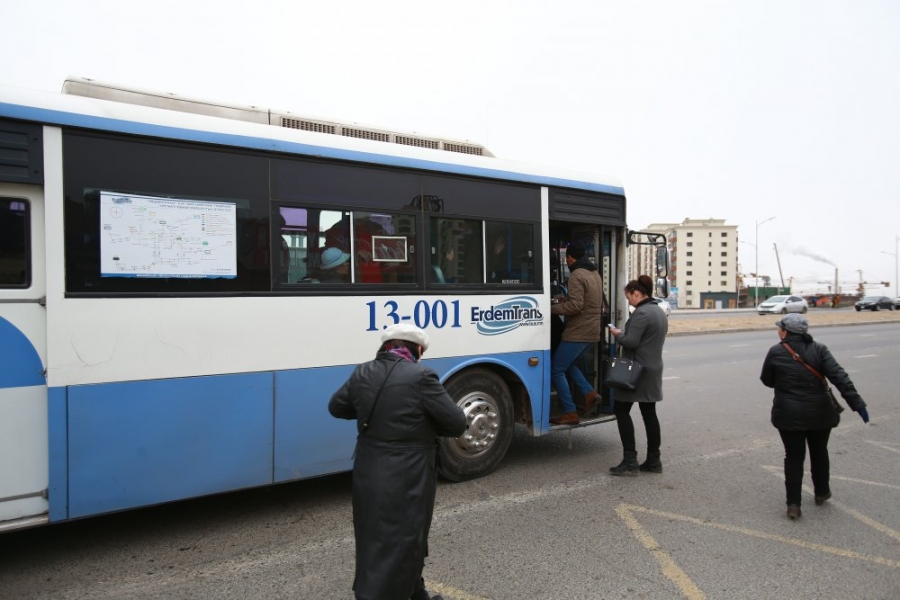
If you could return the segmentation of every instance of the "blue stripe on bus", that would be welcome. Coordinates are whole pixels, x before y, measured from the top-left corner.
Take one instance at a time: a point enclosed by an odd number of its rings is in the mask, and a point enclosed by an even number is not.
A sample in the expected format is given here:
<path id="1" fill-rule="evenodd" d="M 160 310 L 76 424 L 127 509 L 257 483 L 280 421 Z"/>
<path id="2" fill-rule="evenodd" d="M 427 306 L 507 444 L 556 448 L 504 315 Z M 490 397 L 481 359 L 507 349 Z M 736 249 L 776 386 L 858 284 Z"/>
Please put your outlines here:
<path id="1" fill-rule="evenodd" d="M 562 187 L 620 195 L 624 195 L 624 189 L 620 186 L 485 168 L 341 149 L 272 139 L 186 129 L 33 107 L 0 102 L 0 115 L 24 120 L 140 135 L 296 154 L 417 169 L 433 170 L 464 175 L 501 179 L 541 185 Z"/>
<path id="2" fill-rule="evenodd" d="M 69 518 L 68 503 L 68 439 L 67 404 L 67 388 L 61 387 L 49 387 L 48 392 L 48 439 L 49 473 L 48 499 L 49 505 L 49 522 L 63 521 Z"/>
<path id="3" fill-rule="evenodd" d="M 357 433 L 355 421 L 337 419 L 331 416 L 327 408 L 331 396 L 351 374 L 356 365 L 296 370 L 276 373 L 276 402 L 274 480 L 280 482 L 345 471 L 352 468 L 352 456 L 355 446 Z"/>
<path id="4" fill-rule="evenodd" d="M 49 389 L 50 517 L 51 522 L 351 470 L 356 436 L 356 422 L 332 418 L 326 408 L 331 395 L 349 376 L 355 365 L 298 370 L 72 386 Z M 538 428 L 543 421 L 540 401 L 546 368 L 528 366 L 528 358 L 549 354 L 536 351 L 491 356 L 433 359 L 425 362 L 445 379 L 462 368 L 488 362 L 509 369 L 519 376 L 534 400 L 532 420 Z"/>
<path id="5" fill-rule="evenodd" d="M 168 380 L 73 386 L 68 389 L 68 459 L 69 517 L 73 518 L 272 483 L 273 417 L 273 373 L 254 373 Z"/>
<path id="6" fill-rule="evenodd" d="M 0 316 L 0 388 L 25 387 L 39 385 L 45 385 L 44 368 L 38 353 L 28 338 L 16 327 L 6 319 Z"/>

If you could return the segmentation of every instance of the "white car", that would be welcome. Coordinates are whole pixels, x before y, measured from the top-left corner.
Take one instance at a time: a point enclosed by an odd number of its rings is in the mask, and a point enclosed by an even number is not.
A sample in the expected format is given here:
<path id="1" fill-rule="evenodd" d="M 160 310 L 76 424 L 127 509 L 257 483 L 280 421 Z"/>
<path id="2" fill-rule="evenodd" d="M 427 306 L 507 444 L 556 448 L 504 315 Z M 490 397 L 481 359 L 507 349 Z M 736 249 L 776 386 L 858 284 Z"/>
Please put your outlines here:
<path id="1" fill-rule="evenodd" d="M 657 304 L 667 317 L 671 314 L 671 306 L 669 302 L 665 299 L 659 298 L 652 298 L 652 301 Z"/>
<path id="2" fill-rule="evenodd" d="M 671 307 L 670 303 L 666 300 L 661 298 L 654 298 L 656 297 L 650 299 L 657 304 L 667 317 L 668 317 L 671 311 Z M 634 306 L 628 306 L 629 313 L 633 313 L 634 309 Z"/>
<path id="3" fill-rule="evenodd" d="M 781 295 L 771 297 L 758 305 L 757 310 L 758 314 L 776 314 L 799 313 L 806 313 L 808 310 L 808 304 L 806 300 L 800 297 L 791 295 Z"/>

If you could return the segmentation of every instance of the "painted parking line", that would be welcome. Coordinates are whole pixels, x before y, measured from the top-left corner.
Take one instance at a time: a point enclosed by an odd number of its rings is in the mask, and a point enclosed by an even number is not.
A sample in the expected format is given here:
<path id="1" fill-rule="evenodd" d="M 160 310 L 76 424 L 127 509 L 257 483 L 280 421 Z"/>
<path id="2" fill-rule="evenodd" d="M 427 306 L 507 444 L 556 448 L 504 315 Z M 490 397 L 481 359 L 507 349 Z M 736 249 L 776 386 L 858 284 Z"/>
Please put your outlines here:
<path id="1" fill-rule="evenodd" d="M 884 449 L 888 450 L 892 452 L 900 453 L 900 444 L 897 443 L 883 442 L 868 440 L 864 440 L 868 443 Z"/>
<path id="2" fill-rule="evenodd" d="M 853 357 L 857 359 L 871 358 L 875 358 L 879 356 L 878 354 L 866 354 L 864 355 L 860 355 Z"/>
<path id="3" fill-rule="evenodd" d="M 666 377 L 662 377 L 662 380 L 668 380 L 681 379 L 681 377 L 679 376 L 668 376 Z"/>
<path id="4" fill-rule="evenodd" d="M 863 523 L 897 541 L 900 542 L 900 532 L 897 531 L 885 525 L 834 499 L 827 501 L 835 507 Z M 774 475 L 783 478 L 783 470 L 776 466 L 768 465 L 764 465 L 763 468 Z M 811 496 L 815 495 L 814 490 L 807 485 L 803 485 L 801 489 Z"/>
<path id="5" fill-rule="evenodd" d="M 819 552 L 876 564 L 900 570 L 900 562 L 882 557 L 864 554 L 854 551 L 750 529 L 644 507 L 623 503 L 618 506 L 616 511 L 641 543 L 661 565 L 665 576 L 677 586 L 683 596 L 689 600 L 706 599 L 705 595 L 671 557 L 661 549 L 658 543 L 637 520 L 635 513 L 649 514 L 670 520 L 683 522 L 765 540 L 777 542 Z"/>
<path id="6" fill-rule="evenodd" d="M 430 580 L 426 580 L 426 589 L 430 592 L 435 592 L 449 599 L 456 600 L 487 600 L 487 599 L 477 596 L 469 594 L 461 590 L 436 582 Z"/>
<path id="7" fill-rule="evenodd" d="M 672 557 L 661 549 L 658 543 L 635 518 L 633 513 L 637 511 L 648 511 L 648 509 L 623 503 L 618 506 L 616 511 L 639 541 L 661 565 L 663 574 L 677 586 L 683 596 L 690 600 L 705 600 L 706 596 L 692 581 L 688 576 L 675 562 Z"/>

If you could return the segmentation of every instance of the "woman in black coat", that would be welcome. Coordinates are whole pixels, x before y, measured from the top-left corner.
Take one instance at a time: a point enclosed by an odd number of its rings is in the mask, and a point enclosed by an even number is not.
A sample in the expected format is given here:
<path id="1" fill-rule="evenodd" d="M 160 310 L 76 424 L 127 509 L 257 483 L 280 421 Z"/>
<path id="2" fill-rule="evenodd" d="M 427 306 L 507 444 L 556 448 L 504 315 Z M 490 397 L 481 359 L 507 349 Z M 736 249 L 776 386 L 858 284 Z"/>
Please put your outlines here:
<path id="1" fill-rule="evenodd" d="M 358 600 L 429 600 L 422 575 L 436 492 L 437 436 L 457 437 L 463 434 L 467 426 L 465 415 L 444 389 L 436 373 L 418 362 L 428 345 L 428 336 L 421 329 L 405 324 L 390 326 L 382 335 L 382 345 L 374 360 L 360 365 L 329 401 L 329 411 L 334 417 L 357 420 L 358 437 L 353 470 L 353 517 L 356 546 L 356 572 L 353 589 Z"/>
<path id="2" fill-rule="evenodd" d="M 814 341 L 808 333 L 807 319 L 799 314 L 789 314 L 776 323 L 781 342 L 770 348 L 763 365 L 760 378 L 763 384 L 775 390 L 770 422 L 779 430 L 785 449 L 784 467 L 788 518 L 795 519 L 801 516 L 801 493 L 806 447 L 809 448 L 815 503 L 820 506 L 830 498 L 828 440 L 832 429 L 838 425 L 840 418 L 828 396 L 825 383 L 798 360 L 794 359 L 794 354 L 837 387 L 845 401 L 867 424 L 869 419 L 865 404 L 848 375 L 833 357 L 827 347 Z"/>

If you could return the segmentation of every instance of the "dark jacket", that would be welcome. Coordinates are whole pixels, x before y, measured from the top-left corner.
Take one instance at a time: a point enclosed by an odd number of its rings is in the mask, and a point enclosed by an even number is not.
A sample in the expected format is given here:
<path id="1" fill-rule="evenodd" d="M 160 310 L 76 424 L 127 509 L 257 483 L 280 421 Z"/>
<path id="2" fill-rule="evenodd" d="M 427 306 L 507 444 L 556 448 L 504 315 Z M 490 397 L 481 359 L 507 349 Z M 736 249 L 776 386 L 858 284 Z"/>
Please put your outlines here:
<path id="1" fill-rule="evenodd" d="M 568 283 L 568 294 L 565 301 L 552 305 L 550 314 L 566 316 L 565 327 L 562 334 L 562 341 L 583 342 L 596 342 L 600 340 L 601 318 L 603 299 L 603 288 L 602 279 L 597 270 L 596 266 L 588 259 L 583 257 L 573 264 Z"/>
<path id="2" fill-rule="evenodd" d="M 645 367 L 635 391 L 631 392 L 620 390 L 616 390 L 616 400 L 624 402 L 657 402 L 663 400 L 662 385 L 663 366 L 662 351 L 668 329 L 668 321 L 665 313 L 649 298 L 638 304 L 628 319 L 623 330 L 615 339 L 623 349 L 622 356 L 633 359 Z"/>
<path id="3" fill-rule="evenodd" d="M 782 344 L 778 343 L 770 348 L 764 362 L 760 378 L 763 384 L 774 389 L 773 406 L 771 412 L 771 422 L 776 428 L 789 431 L 827 429 L 837 426 L 840 418 L 831 405 L 823 383 L 800 363 L 796 361 Z M 824 376 L 837 388 L 848 405 L 855 411 L 866 406 L 848 375 L 833 357 L 826 346 L 816 342 L 808 335 L 789 333 L 784 339 L 803 360 Z"/>
<path id="4" fill-rule="evenodd" d="M 466 429 L 466 416 L 446 392 L 435 372 L 419 363 L 412 363 L 388 352 L 380 352 L 375 360 L 359 365 L 351 376 L 331 398 L 328 409 L 334 417 L 357 420 L 358 438 L 353 471 L 353 518 L 356 543 L 356 573 L 353 588 L 358 598 L 374 600 L 407 600 L 418 587 L 427 551 L 427 541 L 435 502 L 437 436 L 459 437 Z M 391 371 L 371 416 L 372 404 L 389 371 Z M 369 427 L 363 432 L 362 424 L 368 417 Z"/>

